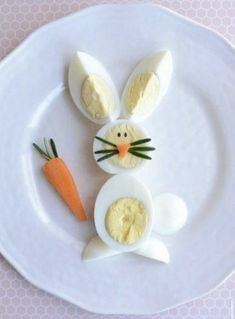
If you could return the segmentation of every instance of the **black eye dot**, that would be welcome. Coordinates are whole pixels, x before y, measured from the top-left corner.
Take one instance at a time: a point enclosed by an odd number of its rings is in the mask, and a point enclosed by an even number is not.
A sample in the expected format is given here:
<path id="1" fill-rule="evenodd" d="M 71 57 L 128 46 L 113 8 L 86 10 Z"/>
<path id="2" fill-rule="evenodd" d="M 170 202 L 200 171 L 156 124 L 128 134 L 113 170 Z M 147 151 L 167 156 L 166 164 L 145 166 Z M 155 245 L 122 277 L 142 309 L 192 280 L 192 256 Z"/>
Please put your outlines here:
<path id="1" fill-rule="evenodd" d="M 117 134 L 118 137 L 121 137 L 121 133 L 119 131 Z"/>
<path id="2" fill-rule="evenodd" d="M 125 131 L 124 136 L 125 137 L 127 137 L 127 133 Z"/>

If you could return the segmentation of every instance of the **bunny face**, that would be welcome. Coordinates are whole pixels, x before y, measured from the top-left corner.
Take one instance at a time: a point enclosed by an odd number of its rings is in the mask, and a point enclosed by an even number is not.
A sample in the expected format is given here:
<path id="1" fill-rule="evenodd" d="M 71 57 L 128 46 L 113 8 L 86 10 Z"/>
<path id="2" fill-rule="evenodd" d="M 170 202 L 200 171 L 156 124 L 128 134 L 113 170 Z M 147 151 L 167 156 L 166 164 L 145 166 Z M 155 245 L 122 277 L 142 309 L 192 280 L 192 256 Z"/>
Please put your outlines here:
<path id="1" fill-rule="evenodd" d="M 99 130 L 93 144 L 93 152 L 98 165 L 105 171 L 111 174 L 132 173 L 140 169 L 148 162 L 148 158 L 151 159 L 146 153 L 155 149 L 149 146 L 150 139 L 148 137 L 146 132 L 135 123 L 127 120 L 118 120 L 113 123 L 107 124 Z M 141 150 L 145 149 L 145 153 Z"/>
<path id="2" fill-rule="evenodd" d="M 105 138 L 106 140 L 110 141 L 116 145 L 119 153 L 109 159 L 112 164 L 124 168 L 132 168 L 137 166 L 141 163 L 142 159 L 137 157 L 128 151 L 131 150 L 131 144 L 136 141 L 144 138 L 145 137 L 143 133 L 137 126 L 127 122 L 123 122 L 118 124 L 115 124 L 106 131 Z M 103 146 L 107 149 L 111 149 L 111 146 L 106 144 Z"/>

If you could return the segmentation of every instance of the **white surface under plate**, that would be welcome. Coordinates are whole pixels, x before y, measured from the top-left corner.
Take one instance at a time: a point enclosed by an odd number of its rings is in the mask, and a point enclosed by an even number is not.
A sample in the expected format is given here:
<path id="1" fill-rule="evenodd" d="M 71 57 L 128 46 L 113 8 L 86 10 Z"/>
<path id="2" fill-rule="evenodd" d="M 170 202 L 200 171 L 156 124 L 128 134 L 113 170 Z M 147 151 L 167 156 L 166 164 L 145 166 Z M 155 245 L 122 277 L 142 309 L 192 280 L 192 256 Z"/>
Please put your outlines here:
<path id="1" fill-rule="evenodd" d="M 235 84 L 235 51 L 226 41 L 216 34 L 190 21 L 157 6 L 144 4 L 140 5 L 107 5 L 90 8 L 45 26 L 31 36 L 0 64 L 0 153 L 1 163 L 0 176 L 1 186 L 0 251 L 24 277 L 37 286 L 91 311 L 105 313 L 144 314 L 157 312 L 199 296 L 214 287 L 235 269 L 235 245 L 234 234 L 235 226 L 234 201 L 235 177 L 235 149 L 234 145 L 235 131 L 234 118 Z M 93 236 L 95 231 L 93 222 L 81 223 L 72 216 L 47 182 L 40 169 L 44 161 L 32 150 L 31 141 L 41 142 L 43 136 L 52 136 L 57 143 L 59 152 L 71 169 L 79 187 L 86 210 L 92 215 L 95 196 L 108 177 L 95 163 L 92 153 L 93 138 L 99 127 L 83 117 L 72 102 L 67 89 L 67 70 L 70 59 L 77 50 L 85 51 L 100 60 L 109 71 L 120 93 L 130 72 L 138 61 L 147 55 L 162 49 L 171 49 L 174 63 L 174 74 L 167 94 L 151 117 L 140 125 L 147 129 L 157 148 L 154 160 L 136 175 L 151 189 L 152 195 L 163 192 L 173 192 L 184 198 L 189 205 L 189 220 L 183 230 L 173 237 L 161 237 L 167 245 L 171 255 L 171 263 L 166 265 L 137 256 L 128 254 L 94 262 L 84 263 L 81 259 L 81 253 L 87 240 Z"/>

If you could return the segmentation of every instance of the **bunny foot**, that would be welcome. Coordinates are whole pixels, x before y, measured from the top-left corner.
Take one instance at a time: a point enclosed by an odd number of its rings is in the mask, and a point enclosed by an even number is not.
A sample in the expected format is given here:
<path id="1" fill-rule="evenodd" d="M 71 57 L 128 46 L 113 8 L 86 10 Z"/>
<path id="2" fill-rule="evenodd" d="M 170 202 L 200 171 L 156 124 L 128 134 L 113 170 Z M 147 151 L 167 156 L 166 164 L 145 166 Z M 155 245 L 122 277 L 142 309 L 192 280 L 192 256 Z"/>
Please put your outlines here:
<path id="1" fill-rule="evenodd" d="M 153 259 L 167 264 L 169 263 L 170 259 L 169 253 L 167 248 L 163 242 L 155 238 L 149 238 L 144 245 L 137 250 L 132 252 L 132 253 L 143 256 L 147 258 Z M 117 255 L 123 252 L 113 250 L 100 239 L 99 236 L 94 236 L 88 243 L 83 252 L 83 260 L 94 260 L 101 259 Z"/>
<path id="2" fill-rule="evenodd" d="M 161 241 L 157 239 L 152 237 L 153 238 L 149 238 L 144 245 L 134 252 L 136 254 L 158 261 L 168 264 L 169 264 L 170 260 L 170 257 L 168 249 L 165 244 Z"/>
<path id="3" fill-rule="evenodd" d="M 85 260 L 89 260 L 102 259 L 104 258 L 113 256 L 121 253 L 121 252 L 113 250 L 101 240 L 99 236 L 94 236 L 88 243 L 84 249 L 82 258 Z"/>

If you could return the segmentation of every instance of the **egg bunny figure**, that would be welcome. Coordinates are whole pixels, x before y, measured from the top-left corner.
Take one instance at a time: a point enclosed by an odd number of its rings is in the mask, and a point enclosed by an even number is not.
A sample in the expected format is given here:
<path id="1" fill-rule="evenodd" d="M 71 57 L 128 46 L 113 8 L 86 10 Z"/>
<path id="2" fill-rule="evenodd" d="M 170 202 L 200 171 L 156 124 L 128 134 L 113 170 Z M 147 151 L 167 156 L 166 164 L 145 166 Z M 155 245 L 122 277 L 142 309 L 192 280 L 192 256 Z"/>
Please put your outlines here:
<path id="1" fill-rule="evenodd" d="M 154 233 L 169 235 L 174 233 L 184 226 L 187 216 L 187 207 L 183 200 L 174 194 L 165 193 L 153 198 L 148 188 L 140 181 L 133 176 L 135 172 L 144 166 L 151 158 L 151 153 L 156 149 L 150 144 L 151 139 L 138 123 L 145 120 L 159 103 L 167 91 L 172 73 L 172 57 L 170 51 L 162 51 L 143 59 L 132 72 L 126 84 L 120 102 L 117 92 L 110 76 L 103 66 L 91 56 L 83 52 L 77 52 L 71 61 L 69 68 L 69 89 L 74 102 L 83 115 L 96 124 L 104 125 L 94 138 L 93 149 L 95 159 L 100 168 L 109 173 L 114 175 L 103 185 L 96 199 L 94 217 L 97 234 L 88 243 L 84 249 L 83 260 L 93 260 L 103 258 L 126 252 L 130 252 L 166 263 L 170 260 L 168 249 L 162 240 L 155 238 Z M 118 119 L 120 115 L 122 119 Z"/>

